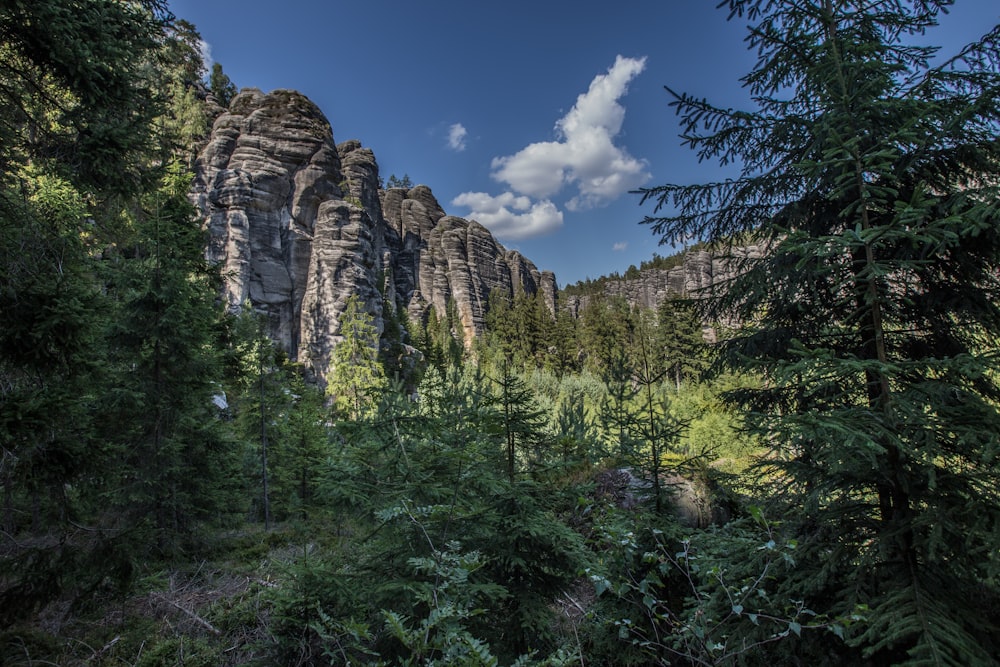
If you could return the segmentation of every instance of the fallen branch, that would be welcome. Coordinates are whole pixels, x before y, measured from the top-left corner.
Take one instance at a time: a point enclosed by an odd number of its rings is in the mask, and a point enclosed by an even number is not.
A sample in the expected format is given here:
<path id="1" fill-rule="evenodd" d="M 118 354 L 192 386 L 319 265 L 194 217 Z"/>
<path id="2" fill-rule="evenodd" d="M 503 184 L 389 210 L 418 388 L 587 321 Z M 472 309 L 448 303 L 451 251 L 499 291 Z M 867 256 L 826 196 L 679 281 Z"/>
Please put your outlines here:
<path id="1" fill-rule="evenodd" d="M 219 635 L 222 633 L 206 620 L 194 612 L 169 599 L 158 593 L 153 593 L 152 596 L 171 605 L 180 611 L 200 625 L 215 635 Z"/>

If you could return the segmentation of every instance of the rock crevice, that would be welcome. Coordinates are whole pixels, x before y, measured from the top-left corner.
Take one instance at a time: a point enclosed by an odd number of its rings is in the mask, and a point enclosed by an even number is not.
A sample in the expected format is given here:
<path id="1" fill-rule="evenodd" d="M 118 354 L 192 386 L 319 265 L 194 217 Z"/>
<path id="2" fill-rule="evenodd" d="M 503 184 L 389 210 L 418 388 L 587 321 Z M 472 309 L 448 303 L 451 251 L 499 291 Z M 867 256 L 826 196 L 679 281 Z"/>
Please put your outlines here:
<path id="1" fill-rule="evenodd" d="M 421 185 L 408 189 L 381 189 L 376 156 L 355 139 L 336 144 L 329 121 L 311 101 L 295 91 L 244 89 L 216 119 L 209 139 L 197 157 L 192 195 L 209 235 L 207 257 L 219 266 L 226 280 L 222 295 L 228 307 L 236 311 L 249 306 L 265 316 L 267 333 L 294 360 L 302 362 L 315 377 L 325 377 L 339 334 L 339 322 L 349 296 L 358 295 L 382 332 L 384 306 L 408 313 L 411 319 L 423 321 L 432 307 L 439 317 L 453 300 L 468 344 L 482 331 L 491 290 L 542 292 L 553 313 L 557 307 L 555 275 L 540 271 L 521 254 L 505 249 L 483 225 L 446 214 L 428 187 Z"/>

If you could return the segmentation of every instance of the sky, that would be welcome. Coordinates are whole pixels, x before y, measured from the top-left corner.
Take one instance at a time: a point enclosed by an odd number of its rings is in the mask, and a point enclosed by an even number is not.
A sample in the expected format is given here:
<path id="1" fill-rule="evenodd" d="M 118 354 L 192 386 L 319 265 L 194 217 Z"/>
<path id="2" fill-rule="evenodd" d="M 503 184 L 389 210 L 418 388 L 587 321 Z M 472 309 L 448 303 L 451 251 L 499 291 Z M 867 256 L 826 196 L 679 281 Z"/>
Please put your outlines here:
<path id="1" fill-rule="evenodd" d="M 297 89 L 316 103 L 330 121 L 336 143 L 355 138 L 374 152 L 383 179 L 396 175 L 430 187 L 447 213 L 476 220 L 488 227 L 508 249 L 519 250 L 542 270 L 554 271 L 560 286 L 616 272 L 672 251 L 639 222 L 654 211 L 630 190 L 667 183 L 697 183 L 738 174 L 701 163 L 679 140 L 679 125 L 664 87 L 702 97 L 721 107 L 750 108 L 749 98 L 738 79 L 753 67 L 754 56 L 745 45 L 745 26 L 710 0 L 503 0 L 282 0 L 168 0 L 173 14 L 194 24 L 205 43 L 205 56 L 221 65 L 237 87 Z M 928 41 L 954 49 L 978 37 L 1000 21 L 998 0 L 959 0 Z"/>

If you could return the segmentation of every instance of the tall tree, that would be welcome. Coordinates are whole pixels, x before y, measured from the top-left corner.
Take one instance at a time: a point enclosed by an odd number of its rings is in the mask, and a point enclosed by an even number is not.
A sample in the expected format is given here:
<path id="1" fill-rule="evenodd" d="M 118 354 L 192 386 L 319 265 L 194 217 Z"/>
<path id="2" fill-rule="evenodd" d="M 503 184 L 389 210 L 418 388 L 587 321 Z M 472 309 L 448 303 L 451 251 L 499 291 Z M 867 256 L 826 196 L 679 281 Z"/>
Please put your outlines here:
<path id="1" fill-rule="evenodd" d="M 524 467 L 523 463 L 540 464 L 545 454 L 546 435 L 543 431 L 544 426 L 543 413 L 535 408 L 532 393 L 524 381 L 514 370 L 513 366 L 504 360 L 500 364 L 493 378 L 496 404 L 502 435 L 508 481 L 513 484 Z"/>
<path id="2" fill-rule="evenodd" d="M 680 299 L 668 299 L 661 304 L 657 311 L 657 355 L 659 362 L 668 372 L 675 385 L 677 391 L 680 392 L 682 381 L 696 378 L 707 364 L 707 346 L 703 337 L 701 321 L 693 304 Z"/>
<path id="3" fill-rule="evenodd" d="M 8 528 L 52 535 L 49 546 L 18 548 L 5 552 L 3 568 L 8 572 L 26 565 L 21 582 L 6 578 L 0 589 L 2 615 L 28 613 L 47 596 L 121 580 L 112 570 L 120 564 L 125 571 L 134 553 L 112 547 L 120 519 L 107 511 L 109 497 L 118 497 L 123 469 L 119 433 L 106 436 L 120 393 L 109 335 L 117 316 L 112 288 L 105 284 L 109 273 L 118 268 L 116 246 L 131 235 L 132 217 L 127 210 L 145 186 L 154 189 L 162 162 L 152 156 L 157 136 L 154 120 L 164 107 L 156 79 L 172 19 L 161 0 L 71 2 L 67 0 L 14 0 L 0 4 L 0 219 L 0 437 Z M 89 534 L 80 525 L 99 528 Z M 24 509 L 32 519 L 26 527 Z"/>
<path id="4" fill-rule="evenodd" d="M 371 415 L 377 406 L 379 397 L 387 384 L 384 370 L 378 358 L 379 340 L 373 316 L 363 310 L 361 300 L 353 294 L 348 300 L 340 321 L 340 341 L 334 349 L 332 360 L 332 369 L 327 378 L 327 393 L 333 397 L 336 409 L 345 416 L 354 420 Z"/>
<path id="5" fill-rule="evenodd" d="M 96 0 L 82 5 L 68 0 L 13 0 L 0 6 L 0 77 L 5 82 L 0 92 L 0 160 L 5 175 L 12 173 L 11 164 L 30 160 L 44 163 L 78 186 L 107 193 L 135 192 L 141 183 L 142 157 L 152 144 L 152 120 L 159 113 L 161 100 L 145 67 L 156 60 L 165 38 L 164 31 L 172 20 L 162 0 Z"/>
<path id="6" fill-rule="evenodd" d="M 702 158 L 742 164 L 740 178 L 706 185 L 667 185 L 643 191 L 660 208 L 674 205 L 677 213 L 646 219 L 666 239 L 695 238 L 723 242 L 750 233 L 768 248 L 764 257 L 743 262 L 741 274 L 714 307 L 748 324 L 724 345 L 723 363 L 763 373 L 766 387 L 741 394 L 775 449 L 768 463 L 778 472 L 773 493 L 790 504 L 808 554 L 821 555 L 825 570 L 798 584 L 826 595 L 834 611 L 849 612 L 856 602 L 871 606 L 868 628 L 851 639 L 864 656 L 880 664 L 989 664 L 999 652 L 997 619 L 975 601 L 996 598 L 997 560 L 989 555 L 1000 537 L 1000 469 L 995 435 L 1000 431 L 997 378 L 998 280 L 1000 273 L 1000 192 L 996 189 L 1000 167 L 1000 27 L 946 60 L 916 41 L 952 3 L 946 0 L 846 2 L 841 1 L 729 0 L 730 15 L 749 18 L 749 42 L 759 55 L 755 68 L 742 79 L 758 106 L 749 112 L 721 109 L 688 95 L 673 94 L 686 141 Z"/>
<path id="7" fill-rule="evenodd" d="M 115 374 L 112 415 L 114 427 L 104 436 L 120 448 L 119 487 L 113 496 L 116 507 L 134 525 L 149 529 L 136 535 L 149 540 L 155 552 L 170 554 L 186 544 L 199 527 L 237 513 L 237 449 L 212 400 L 222 385 L 220 326 L 223 315 L 216 303 L 221 278 L 204 257 L 205 237 L 193 207 L 186 197 L 191 177 L 178 165 L 166 176 L 160 189 L 143 197 L 134 219 L 135 235 L 110 269 L 107 288 L 115 304 L 109 360 Z"/>
<path id="8" fill-rule="evenodd" d="M 237 92 L 237 88 L 223 70 L 221 63 L 215 62 L 212 66 L 209 78 L 209 90 L 216 98 L 221 106 L 227 107 Z"/>

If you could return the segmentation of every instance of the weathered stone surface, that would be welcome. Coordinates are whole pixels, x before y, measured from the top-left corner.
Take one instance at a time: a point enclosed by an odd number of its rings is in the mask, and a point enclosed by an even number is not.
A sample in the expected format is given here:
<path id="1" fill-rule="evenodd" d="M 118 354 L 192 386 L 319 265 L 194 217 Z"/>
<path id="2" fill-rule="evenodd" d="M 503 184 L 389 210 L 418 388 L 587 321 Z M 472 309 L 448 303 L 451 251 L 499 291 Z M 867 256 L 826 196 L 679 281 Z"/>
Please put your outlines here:
<path id="1" fill-rule="evenodd" d="M 512 295 L 516 285 L 531 294 L 540 288 L 554 313 L 556 301 L 555 277 L 541 272 L 521 254 L 508 251 L 480 224 L 447 215 L 428 187 L 381 190 L 375 155 L 355 139 L 336 145 L 329 122 L 315 105 L 296 91 L 277 90 L 267 94 L 246 88 L 216 118 L 210 138 L 198 155 L 192 198 L 200 210 L 209 233 L 208 258 L 220 265 L 226 279 L 223 297 L 232 310 L 251 306 L 266 316 L 268 334 L 291 356 L 320 378 L 326 374 L 339 334 L 339 321 L 350 295 L 360 296 L 381 332 L 383 304 L 408 311 L 412 318 L 425 318 L 431 307 L 441 316 L 454 299 L 468 343 L 482 330 L 490 291 L 498 288 Z"/>
<path id="2" fill-rule="evenodd" d="M 647 308 L 657 308 L 665 301 L 671 298 L 684 298 L 710 294 L 715 289 L 734 277 L 740 260 L 748 258 L 760 258 L 762 251 L 759 246 L 732 248 L 727 255 L 715 255 L 703 250 L 689 252 L 685 255 L 681 265 L 671 269 L 643 269 L 637 278 L 625 278 L 605 281 L 602 294 L 611 297 L 622 297 L 632 305 Z M 570 296 L 563 299 L 562 307 L 567 308 L 577 318 L 592 297 L 586 296 Z"/>
<path id="3" fill-rule="evenodd" d="M 536 266 L 519 253 L 506 250 L 485 227 L 476 222 L 446 214 L 426 186 L 418 186 L 409 190 L 391 189 L 383 194 L 383 207 L 388 229 L 398 236 L 399 249 L 394 253 L 393 273 L 396 293 L 402 297 L 411 318 L 417 320 L 426 317 L 432 306 L 438 315 L 445 313 L 450 300 L 454 300 L 468 343 L 483 330 L 489 293 L 495 288 L 512 295 L 516 286 L 532 294 L 540 288 L 555 312 L 556 287 L 554 274 L 544 282 Z"/>

